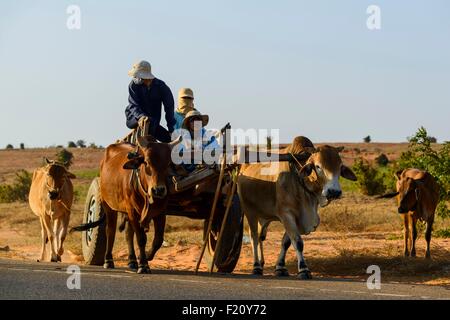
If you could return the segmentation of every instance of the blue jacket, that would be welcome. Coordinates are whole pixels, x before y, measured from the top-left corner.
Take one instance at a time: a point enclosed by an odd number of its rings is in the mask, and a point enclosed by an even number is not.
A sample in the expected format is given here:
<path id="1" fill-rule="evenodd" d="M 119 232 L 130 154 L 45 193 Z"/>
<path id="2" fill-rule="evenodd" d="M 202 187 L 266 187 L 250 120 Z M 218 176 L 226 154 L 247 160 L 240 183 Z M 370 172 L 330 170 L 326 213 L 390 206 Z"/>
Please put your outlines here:
<path id="1" fill-rule="evenodd" d="M 138 84 L 133 81 L 129 84 L 129 104 L 126 109 L 125 112 L 127 120 L 127 126 L 131 129 L 135 128 L 139 119 L 143 116 L 148 116 L 151 120 L 151 126 L 154 128 L 158 126 L 161 120 L 162 104 L 164 105 L 165 117 L 167 124 L 168 131 L 173 132 L 176 121 L 174 117 L 174 99 L 170 88 L 161 80 L 155 78 L 149 88 L 143 84 Z"/>

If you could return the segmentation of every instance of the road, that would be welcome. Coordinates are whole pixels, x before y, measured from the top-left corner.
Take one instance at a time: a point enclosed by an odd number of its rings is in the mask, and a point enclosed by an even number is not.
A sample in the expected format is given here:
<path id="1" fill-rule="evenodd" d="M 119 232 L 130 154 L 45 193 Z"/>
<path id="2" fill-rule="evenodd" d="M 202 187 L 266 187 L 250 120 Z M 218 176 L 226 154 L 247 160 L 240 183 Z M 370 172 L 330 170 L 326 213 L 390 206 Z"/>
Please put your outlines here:
<path id="1" fill-rule="evenodd" d="M 300 281 L 293 277 L 281 279 L 272 276 L 256 277 L 248 275 L 212 275 L 202 274 L 196 275 L 192 272 L 184 272 L 164 270 L 152 270 L 152 274 L 146 275 L 137 275 L 124 269 L 106 270 L 100 267 L 88 266 L 81 266 L 80 289 L 68 289 L 67 282 L 69 275 L 67 271 L 68 264 L 38 263 L 0 259 L 0 299 L 159 299 L 166 300 L 189 299 L 201 300 L 208 299 L 241 300 L 254 300 L 277 299 L 287 300 L 298 299 L 441 299 L 450 299 L 450 290 L 441 287 L 421 285 L 413 285 L 390 283 L 382 283 L 381 290 L 369 290 L 365 282 L 344 280 L 329 280 L 319 279 L 307 281 Z"/>

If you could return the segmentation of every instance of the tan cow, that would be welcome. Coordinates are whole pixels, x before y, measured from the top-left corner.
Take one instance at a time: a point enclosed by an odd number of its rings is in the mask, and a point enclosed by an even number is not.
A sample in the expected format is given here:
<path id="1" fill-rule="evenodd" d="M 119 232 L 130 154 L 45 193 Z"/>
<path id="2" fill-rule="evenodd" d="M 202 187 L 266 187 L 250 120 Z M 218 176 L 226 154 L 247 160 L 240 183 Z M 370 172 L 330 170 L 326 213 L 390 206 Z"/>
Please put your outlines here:
<path id="1" fill-rule="evenodd" d="M 329 201 L 339 198 L 342 193 L 339 181 L 340 176 L 355 181 L 356 177 L 350 169 L 343 165 L 339 153 L 343 149 L 326 146 L 315 149 L 309 145 L 311 140 L 303 137 L 297 137 L 294 142 L 285 152 L 297 153 L 303 150 L 305 146 L 312 148 L 313 152 L 304 166 L 300 167 L 298 163 L 280 162 L 277 168 L 271 173 L 268 168 L 271 164 L 263 163 L 244 165 L 238 180 L 238 191 L 243 209 L 249 224 L 254 257 L 254 265 L 253 274 L 259 275 L 263 273 L 264 260 L 262 242 L 264 241 L 268 225 L 273 221 L 281 221 L 286 230 L 276 268 L 276 275 L 281 276 L 288 276 L 285 266 L 285 256 L 291 242 L 296 250 L 298 259 L 298 279 L 311 279 L 311 274 L 306 264 L 303 254 L 304 245 L 301 235 L 309 234 L 319 226 L 318 205 L 327 205 Z"/>
<path id="2" fill-rule="evenodd" d="M 67 171 L 66 167 L 62 164 L 46 159 L 47 166 L 39 168 L 34 171 L 32 182 L 29 195 L 29 205 L 34 214 L 40 218 L 41 227 L 42 243 L 41 258 L 37 261 L 41 261 L 45 260 L 46 244 L 50 240 L 51 254 L 51 262 L 61 261 L 61 257 L 64 251 L 63 245 L 67 232 L 73 199 L 73 186 L 71 180 L 76 176 Z"/>
<path id="3" fill-rule="evenodd" d="M 417 231 L 416 224 L 419 219 L 427 224 L 425 236 L 427 244 L 426 257 L 430 259 L 430 246 L 432 231 L 432 227 L 434 220 L 435 211 L 439 201 L 439 186 L 433 177 L 428 172 L 417 169 L 406 169 L 396 172 L 397 182 L 396 187 L 398 192 L 382 196 L 386 198 L 397 196 L 398 204 L 398 213 L 403 215 L 404 225 L 404 255 L 415 257 L 416 253 L 415 245 L 417 237 Z"/>

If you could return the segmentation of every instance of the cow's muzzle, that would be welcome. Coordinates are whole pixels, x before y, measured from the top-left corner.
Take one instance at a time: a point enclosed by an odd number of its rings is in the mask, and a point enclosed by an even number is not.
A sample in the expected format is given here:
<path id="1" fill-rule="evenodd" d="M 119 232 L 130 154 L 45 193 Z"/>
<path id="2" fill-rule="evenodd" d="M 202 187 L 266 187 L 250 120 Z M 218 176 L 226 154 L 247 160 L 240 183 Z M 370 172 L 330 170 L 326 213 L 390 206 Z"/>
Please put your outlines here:
<path id="1" fill-rule="evenodd" d="M 339 190 L 330 189 L 329 191 L 328 189 L 326 196 L 327 200 L 333 200 L 338 199 L 342 196 L 342 192 L 343 191 Z"/>
<path id="2" fill-rule="evenodd" d="M 59 197 L 59 191 L 55 190 L 51 190 L 53 191 L 49 191 L 48 194 L 48 198 L 51 200 L 57 200 Z"/>
<path id="3" fill-rule="evenodd" d="M 166 186 L 158 186 L 153 188 L 152 187 L 151 193 L 152 191 L 152 196 L 156 198 L 162 199 L 166 197 L 167 195 L 167 190 Z"/>

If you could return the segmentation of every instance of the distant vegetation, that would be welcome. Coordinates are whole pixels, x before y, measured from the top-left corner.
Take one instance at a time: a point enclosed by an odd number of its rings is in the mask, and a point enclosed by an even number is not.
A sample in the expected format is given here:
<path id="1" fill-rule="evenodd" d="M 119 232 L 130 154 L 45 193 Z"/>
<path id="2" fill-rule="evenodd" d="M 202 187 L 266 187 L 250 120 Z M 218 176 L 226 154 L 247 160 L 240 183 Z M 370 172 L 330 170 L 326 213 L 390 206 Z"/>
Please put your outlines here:
<path id="1" fill-rule="evenodd" d="M 369 135 L 367 136 L 362 140 L 366 143 L 371 143 L 372 140 L 370 135 Z"/>
<path id="2" fill-rule="evenodd" d="M 73 158 L 74 158 L 73 154 L 69 151 L 65 149 L 60 150 L 62 151 L 57 152 L 56 157 L 57 161 L 64 164 L 68 170 L 73 163 Z"/>
<path id="3" fill-rule="evenodd" d="M 77 146 L 75 142 L 71 141 L 69 141 L 68 144 L 68 148 L 77 148 Z"/>
<path id="4" fill-rule="evenodd" d="M 14 146 L 12 144 L 8 144 L 6 147 L 7 151 L 8 150 L 14 149 Z"/>
<path id="5" fill-rule="evenodd" d="M 32 174 L 25 170 L 21 170 L 16 173 L 15 181 L 10 185 L 0 185 L 0 203 L 9 203 L 17 201 L 21 201 L 25 202 L 28 200 L 28 196 L 31 185 L 32 179 Z"/>

